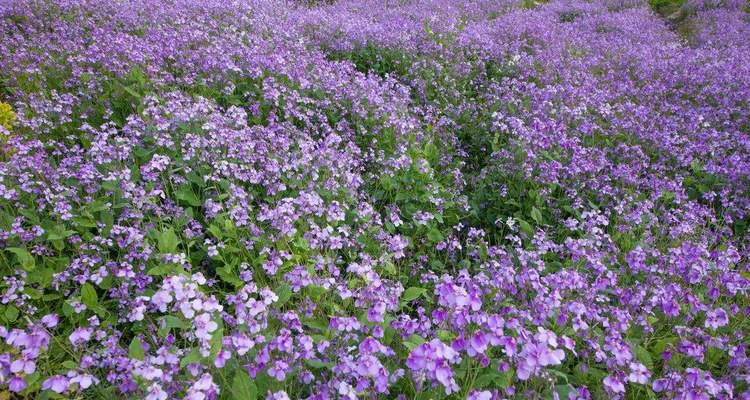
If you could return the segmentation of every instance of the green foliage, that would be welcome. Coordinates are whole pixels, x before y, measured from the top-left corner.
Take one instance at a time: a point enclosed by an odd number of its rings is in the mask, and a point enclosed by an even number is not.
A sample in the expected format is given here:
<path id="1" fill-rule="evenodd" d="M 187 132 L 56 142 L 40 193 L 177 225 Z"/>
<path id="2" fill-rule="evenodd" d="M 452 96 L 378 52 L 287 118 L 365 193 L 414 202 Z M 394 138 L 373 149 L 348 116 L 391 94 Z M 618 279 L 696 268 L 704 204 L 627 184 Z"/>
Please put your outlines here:
<path id="1" fill-rule="evenodd" d="M 663 16 L 669 15 L 675 12 L 681 8 L 685 4 L 686 0 L 649 0 L 649 4 L 654 11 Z"/>
<path id="2" fill-rule="evenodd" d="M 407 52 L 397 49 L 378 47 L 371 44 L 353 50 L 349 52 L 334 52 L 330 53 L 329 58 L 336 60 L 347 60 L 352 62 L 355 66 L 357 70 L 363 73 L 373 73 L 384 78 L 386 75 L 407 76 L 414 60 Z"/>

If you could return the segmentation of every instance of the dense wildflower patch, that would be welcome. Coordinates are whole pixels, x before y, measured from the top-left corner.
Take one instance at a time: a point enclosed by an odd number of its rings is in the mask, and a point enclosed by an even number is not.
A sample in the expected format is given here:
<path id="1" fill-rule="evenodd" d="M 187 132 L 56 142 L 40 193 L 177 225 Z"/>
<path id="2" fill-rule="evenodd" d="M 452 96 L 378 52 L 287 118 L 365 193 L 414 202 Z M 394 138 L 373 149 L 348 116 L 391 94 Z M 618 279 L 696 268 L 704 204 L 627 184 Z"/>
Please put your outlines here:
<path id="1" fill-rule="evenodd" d="M 18 398 L 354 399 L 359 398 L 565 399 L 750 398 L 750 266 L 750 15 L 745 1 L 646 2 L 633 0 L 579 1 L 470 0 L 287 2 L 264 0 L 113 0 L 0 0 L 0 268 L 0 396 Z"/>

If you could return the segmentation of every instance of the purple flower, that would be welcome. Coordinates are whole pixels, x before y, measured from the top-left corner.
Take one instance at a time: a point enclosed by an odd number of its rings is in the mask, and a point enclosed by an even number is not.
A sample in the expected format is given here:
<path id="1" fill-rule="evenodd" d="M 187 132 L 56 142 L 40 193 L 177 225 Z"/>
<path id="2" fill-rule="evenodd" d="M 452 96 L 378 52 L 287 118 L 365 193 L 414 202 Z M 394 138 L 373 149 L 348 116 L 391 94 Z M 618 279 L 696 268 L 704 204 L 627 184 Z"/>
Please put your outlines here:
<path id="1" fill-rule="evenodd" d="M 368 321 L 373 322 L 382 322 L 384 314 L 386 310 L 386 304 L 381 301 L 376 302 L 374 306 L 368 310 L 367 317 Z"/>
<path id="2" fill-rule="evenodd" d="M 171 295 L 167 291 L 161 290 L 154 293 L 151 298 L 151 302 L 162 312 L 167 312 L 167 306 L 171 303 L 173 299 Z"/>
<path id="3" fill-rule="evenodd" d="M 624 383 L 620 377 L 616 375 L 609 375 L 604 378 L 602 382 L 606 390 L 611 393 L 625 393 L 625 388 Z"/>
<path id="4" fill-rule="evenodd" d="M 468 395 L 467 400 L 492 400 L 492 393 L 489 391 L 473 391 Z"/>
<path id="5" fill-rule="evenodd" d="M 489 340 L 486 334 L 480 331 L 474 333 L 469 340 L 469 345 L 467 351 L 470 356 L 474 356 L 478 354 L 482 354 L 486 351 Z"/>
<path id="6" fill-rule="evenodd" d="M 542 366 L 559 365 L 565 357 L 564 351 L 560 349 L 555 349 L 549 348 L 547 343 L 537 343 L 531 342 L 524 345 L 522 350 L 518 357 L 517 374 L 520 380 L 527 380 L 531 376 L 536 374 Z"/>
<path id="7" fill-rule="evenodd" d="M 27 360 L 19 359 L 10 364 L 10 371 L 14 373 L 18 373 L 22 372 L 26 374 L 32 374 L 36 369 L 36 365 L 33 361 Z"/>
<path id="8" fill-rule="evenodd" d="M 47 328 L 51 329 L 55 327 L 59 322 L 59 316 L 56 314 L 48 314 L 44 316 L 43 316 L 41 320 L 42 324 L 44 324 Z"/>
<path id="9" fill-rule="evenodd" d="M 12 392 L 19 393 L 26 389 L 27 385 L 25 379 L 18 376 L 13 376 L 8 382 L 8 389 Z"/>
<path id="10" fill-rule="evenodd" d="M 407 359 L 406 364 L 414 373 L 424 373 L 444 386 L 447 395 L 448 394 L 458 391 L 458 386 L 453 376 L 453 372 L 450 364 L 458 363 L 460 359 L 457 352 L 437 339 L 433 339 L 432 341 L 425 343 L 414 348 Z"/>
<path id="11" fill-rule="evenodd" d="M 42 390 L 51 390 L 57 393 L 63 393 L 68 389 L 69 383 L 68 379 L 66 377 L 59 375 L 55 375 L 45 380 L 42 384 Z"/>
<path id="12" fill-rule="evenodd" d="M 729 320 L 727 313 L 721 308 L 717 308 L 706 313 L 705 327 L 710 328 L 715 330 L 728 324 Z"/>
<path id="13" fill-rule="evenodd" d="M 92 328 L 81 327 L 76 329 L 69 335 L 69 339 L 71 343 L 75 346 L 77 346 L 87 342 L 91 340 L 91 336 L 93 332 Z"/>
<path id="14" fill-rule="evenodd" d="M 195 329 L 195 333 L 198 338 L 205 340 L 209 340 L 212 336 L 210 334 L 218 329 L 218 324 L 211 319 L 211 315 L 207 313 L 204 313 L 197 316 L 193 321 Z"/>
<path id="15" fill-rule="evenodd" d="M 269 393 L 269 394 L 266 398 L 266 400 L 290 400 L 289 396 L 288 395 L 285 391 L 277 391 L 279 392 Z"/>
<path id="16" fill-rule="evenodd" d="M 148 393 L 144 400 L 166 400 L 168 397 L 168 393 L 157 383 L 153 383 L 148 387 L 147 392 Z"/>
<path id="17" fill-rule="evenodd" d="M 399 235 L 393 235 L 388 241 L 388 248 L 390 252 L 394 253 L 394 258 L 399 259 L 405 257 L 404 250 L 408 247 L 409 243 L 408 239 L 406 237 Z"/>
<path id="18" fill-rule="evenodd" d="M 628 376 L 628 381 L 635 383 L 643 384 L 647 384 L 651 374 L 649 370 L 641 363 L 630 363 L 630 373 Z"/>
<path id="19" fill-rule="evenodd" d="M 286 377 L 286 373 L 289 365 L 282 361 L 278 361 L 268 369 L 268 374 L 272 377 L 279 381 L 284 381 Z"/>

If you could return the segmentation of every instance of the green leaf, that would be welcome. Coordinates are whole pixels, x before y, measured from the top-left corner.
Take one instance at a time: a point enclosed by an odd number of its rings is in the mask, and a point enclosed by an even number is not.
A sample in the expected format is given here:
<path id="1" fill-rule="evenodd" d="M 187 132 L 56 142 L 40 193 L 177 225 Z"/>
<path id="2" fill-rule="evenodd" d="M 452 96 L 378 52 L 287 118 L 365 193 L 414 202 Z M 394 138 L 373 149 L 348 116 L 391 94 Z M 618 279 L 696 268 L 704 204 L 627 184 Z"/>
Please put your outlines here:
<path id="1" fill-rule="evenodd" d="M 535 208 L 537 207 L 532 207 L 532 209 L 530 215 L 533 220 L 538 224 L 542 224 L 543 218 L 542 214 L 539 209 Z"/>
<path id="2" fill-rule="evenodd" d="M 282 308 L 291 297 L 292 293 L 291 289 L 289 285 L 283 282 L 275 291 L 278 298 L 277 302 L 273 304 L 277 308 Z"/>
<path id="3" fill-rule="evenodd" d="M 698 174 L 702 171 L 702 167 L 700 161 L 696 160 L 693 160 L 691 163 L 691 168 L 694 174 Z"/>
<path id="4" fill-rule="evenodd" d="M 26 250 L 22 248 L 15 247 L 11 247 L 6 249 L 8 251 L 12 253 L 16 256 L 18 262 L 24 270 L 29 271 L 33 270 L 35 267 L 35 260 L 33 256 Z"/>
<path id="5" fill-rule="evenodd" d="M 407 289 L 406 289 L 402 296 L 402 301 L 407 302 L 411 301 L 419 297 L 424 293 L 426 292 L 426 289 L 418 287 L 411 287 Z"/>
<path id="6" fill-rule="evenodd" d="M 185 185 L 179 187 L 175 194 L 178 200 L 182 201 L 182 202 L 194 207 L 200 207 L 202 204 L 198 196 L 194 193 L 189 184 Z"/>
<path id="7" fill-rule="evenodd" d="M 639 361 L 650 370 L 654 368 L 653 360 L 649 352 L 643 347 L 639 345 L 634 347 L 633 351 L 636 358 Z"/>
<path id="8" fill-rule="evenodd" d="M 190 353 L 181 359 L 180 363 L 180 367 L 183 368 L 190 364 L 196 363 L 200 361 L 202 357 L 200 353 L 197 349 L 193 349 Z"/>
<path id="9" fill-rule="evenodd" d="M 222 229 L 219 226 L 215 224 L 211 224 L 207 230 L 217 239 L 222 241 L 223 235 Z"/>
<path id="10" fill-rule="evenodd" d="M 491 370 L 479 376 L 476 380 L 474 384 L 475 388 L 486 388 L 488 387 L 504 389 L 510 387 L 513 382 L 514 373 L 512 369 L 504 372 L 498 372 Z"/>
<path id="11" fill-rule="evenodd" d="M 534 234 L 534 230 L 530 224 L 524 220 L 520 219 L 518 219 L 519 225 L 522 232 L 530 236 Z"/>
<path id="12" fill-rule="evenodd" d="M 258 391 L 254 381 L 243 368 L 238 368 L 233 379 L 231 389 L 234 399 L 251 400 L 256 400 Z"/>
<path id="13" fill-rule="evenodd" d="M 312 300 L 318 301 L 327 293 L 327 289 L 323 287 L 315 285 L 309 285 L 311 286 L 307 286 L 306 291 L 309 296 Z"/>
<path id="14" fill-rule="evenodd" d="M 75 231 L 71 230 L 65 230 L 64 225 L 57 225 L 47 232 L 47 240 L 50 241 L 62 240 L 75 234 Z"/>
<path id="15" fill-rule="evenodd" d="M 412 335 L 405 341 L 403 343 L 404 346 L 411 351 L 412 350 L 418 346 L 424 343 L 425 343 L 425 339 L 418 335 L 414 334 L 415 335 Z"/>
<path id="16" fill-rule="evenodd" d="M 329 324 L 328 320 L 323 317 L 319 317 L 321 318 L 307 320 L 303 321 L 302 324 L 311 328 L 317 329 L 324 332 L 328 330 Z"/>
<path id="17" fill-rule="evenodd" d="M 149 269 L 146 275 L 157 276 L 163 276 L 173 274 L 178 268 L 173 264 L 161 264 Z"/>
<path id="18" fill-rule="evenodd" d="M 670 191 L 665 191 L 667 192 L 663 192 L 661 197 L 665 203 L 670 203 L 676 198 L 676 194 L 675 193 Z"/>
<path id="19" fill-rule="evenodd" d="M 104 199 L 99 199 L 85 206 L 85 210 L 91 213 L 108 210 L 109 208 L 108 204 Z M 119 183 L 116 181 L 109 181 L 117 188 L 119 188 Z"/>
<path id="20" fill-rule="evenodd" d="M 173 316 L 168 315 L 161 318 L 163 323 L 158 330 L 159 336 L 163 338 L 167 336 L 172 329 L 183 329 L 187 326 L 180 318 Z"/>
<path id="21" fill-rule="evenodd" d="M 174 316 L 166 315 L 168 316 L 163 317 L 164 322 L 167 328 L 171 329 L 173 328 L 177 328 L 182 329 L 186 327 L 185 323 L 179 318 Z"/>
<path id="22" fill-rule="evenodd" d="M 97 225 L 96 221 L 92 218 L 87 216 L 79 216 L 72 219 L 78 226 L 86 228 L 95 228 Z"/>
<path id="23" fill-rule="evenodd" d="M 144 361 L 145 355 L 142 344 L 136 336 L 131 342 L 128 349 L 128 354 L 129 358 Z"/>
<path id="24" fill-rule="evenodd" d="M 121 84 L 122 89 L 126 91 L 129 94 L 137 99 L 141 99 L 142 97 L 142 95 L 138 93 L 132 88 L 130 86 L 122 85 Z"/>
<path id="25" fill-rule="evenodd" d="M 223 328 L 218 328 L 212 335 L 210 342 L 210 354 L 215 357 L 221 350 L 223 342 Z"/>
<path id="26" fill-rule="evenodd" d="M 443 241 L 444 238 L 442 234 L 438 229 L 433 227 L 427 233 L 427 237 L 431 242 L 436 243 Z"/>
<path id="27" fill-rule="evenodd" d="M 312 368 L 317 369 L 330 369 L 333 365 L 333 363 L 329 362 L 325 362 L 318 360 L 305 359 L 305 364 L 306 364 Z"/>
<path id="28" fill-rule="evenodd" d="M 92 309 L 96 308 L 98 304 L 98 296 L 96 291 L 94 287 L 89 283 L 85 282 L 81 289 L 81 301 L 88 307 Z"/>
<path id="29" fill-rule="evenodd" d="M 654 345 L 651 352 L 654 356 L 660 357 L 667 347 L 677 342 L 678 338 L 673 336 L 658 340 Z"/>
<path id="30" fill-rule="evenodd" d="M 392 275 L 393 275 L 397 274 L 397 270 L 395 265 L 392 261 L 388 260 L 387 260 L 383 263 L 383 267 L 384 271 Z"/>
<path id="31" fill-rule="evenodd" d="M 236 287 L 240 287 L 245 283 L 238 276 L 232 264 L 225 264 L 224 266 L 216 269 L 217 274 L 223 281 L 231 284 Z"/>
<path id="32" fill-rule="evenodd" d="M 496 383 L 498 386 L 498 388 L 504 389 L 509 387 L 513 384 L 514 376 L 514 372 L 513 368 L 508 370 L 500 373 L 500 378 L 496 379 Z"/>
<path id="33" fill-rule="evenodd" d="M 19 311 L 15 306 L 11 305 L 9 305 L 6 309 L 4 313 L 4 315 L 7 320 L 7 321 L 12 322 L 16 321 L 19 315 Z"/>
<path id="34" fill-rule="evenodd" d="M 558 395 L 560 399 L 568 399 L 569 393 L 570 393 L 575 390 L 575 388 L 569 384 L 557 384 L 559 385 L 555 385 L 554 390 Z"/>
<path id="35" fill-rule="evenodd" d="M 177 249 L 180 242 L 172 227 L 164 231 L 159 232 L 157 238 L 159 251 L 162 253 L 174 253 Z"/>

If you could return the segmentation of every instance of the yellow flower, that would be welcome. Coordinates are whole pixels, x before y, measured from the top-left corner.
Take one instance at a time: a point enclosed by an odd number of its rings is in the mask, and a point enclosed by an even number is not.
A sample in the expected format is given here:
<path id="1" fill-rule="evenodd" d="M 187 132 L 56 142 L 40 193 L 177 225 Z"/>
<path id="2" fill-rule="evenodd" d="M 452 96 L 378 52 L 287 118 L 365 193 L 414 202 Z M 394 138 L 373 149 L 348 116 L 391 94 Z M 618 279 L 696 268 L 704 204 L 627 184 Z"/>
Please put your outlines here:
<path id="1" fill-rule="evenodd" d="M 1 101 L 0 102 L 0 145 L 4 145 L 6 142 L 11 132 L 12 127 L 15 121 L 16 115 L 10 105 Z M 12 149 L 7 149 L 4 151 L 0 151 L 0 157 L 5 158 L 5 156 L 12 154 L 14 150 Z"/>
<path id="2" fill-rule="evenodd" d="M 15 120 L 16 116 L 11 106 L 8 104 L 0 101 L 0 126 L 4 127 L 8 131 L 10 130 Z"/>

